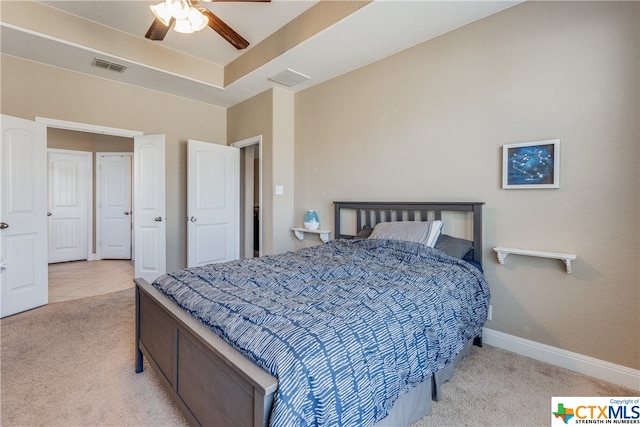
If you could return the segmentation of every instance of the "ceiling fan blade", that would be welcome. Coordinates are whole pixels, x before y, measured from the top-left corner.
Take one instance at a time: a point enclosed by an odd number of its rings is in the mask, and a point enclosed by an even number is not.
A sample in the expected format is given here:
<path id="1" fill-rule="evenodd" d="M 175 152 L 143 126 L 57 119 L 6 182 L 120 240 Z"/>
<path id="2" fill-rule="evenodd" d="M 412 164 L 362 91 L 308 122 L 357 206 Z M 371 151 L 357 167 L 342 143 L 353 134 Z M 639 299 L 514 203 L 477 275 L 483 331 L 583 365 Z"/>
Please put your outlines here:
<path id="1" fill-rule="evenodd" d="M 205 8 L 199 8 L 200 12 L 208 19 L 208 26 L 211 28 L 224 38 L 231 44 L 239 50 L 247 48 L 250 43 L 209 10 Z"/>
<path id="2" fill-rule="evenodd" d="M 151 40 L 159 41 L 163 40 L 169 30 L 175 21 L 176 20 L 172 18 L 168 26 L 164 25 L 159 19 L 155 18 L 153 22 L 146 33 L 145 37 Z"/>

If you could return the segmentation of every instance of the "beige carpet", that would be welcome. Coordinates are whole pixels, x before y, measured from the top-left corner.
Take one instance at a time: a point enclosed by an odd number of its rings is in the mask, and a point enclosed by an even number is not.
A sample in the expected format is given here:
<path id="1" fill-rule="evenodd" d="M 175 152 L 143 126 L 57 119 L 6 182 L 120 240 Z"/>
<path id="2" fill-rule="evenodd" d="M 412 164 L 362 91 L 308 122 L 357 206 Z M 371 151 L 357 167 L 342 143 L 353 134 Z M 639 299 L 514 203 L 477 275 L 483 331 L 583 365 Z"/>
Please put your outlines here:
<path id="1" fill-rule="evenodd" d="M 148 369 L 137 375 L 134 369 L 134 309 L 134 289 L 73 301 L 55 303 L 0 320 L 2 341 L 0 357 L 1 371 L 1 426 L 172 426 L 187 424 L 160 385 L 152 370 Z"/>
<path id="2" fill-rule="evenodd" d="M 1 407 L 1 426 L 185 426 L 185 420 L 174 406 L 152 370 L 146 364 L 144 373 L 134 374 L 134 290 L 131 289 L 75 301 L 55 303 L 1 320 Z M 639 393 L 601 381 L 586 377 L 489 346 L 481 348 L 474 347 L 459 367 L 454 378 L 443 386 L 444 399 L 433 403 L 433 413 L 416 423 L 414 427 L 471 425 L 476 426 L 549 426 L 551 418 L 551 396 L 633 396 Z"/>

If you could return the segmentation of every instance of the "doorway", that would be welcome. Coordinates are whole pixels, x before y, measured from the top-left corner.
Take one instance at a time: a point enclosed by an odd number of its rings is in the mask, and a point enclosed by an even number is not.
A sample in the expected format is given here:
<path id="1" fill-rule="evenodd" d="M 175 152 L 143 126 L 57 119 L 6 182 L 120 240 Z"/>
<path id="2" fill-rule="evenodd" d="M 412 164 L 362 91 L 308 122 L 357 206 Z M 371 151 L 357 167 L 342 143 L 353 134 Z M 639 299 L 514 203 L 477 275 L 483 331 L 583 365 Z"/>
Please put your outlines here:
<path id="1" fill-rule="evenodd" d="M 132 192 L 131 172 L 133 152 L 133 138 L 107 135 L 70 129 L 47 128 L 47 139 L 49 166 L 49 189 L 48 208 L 49 232 L 48 301 L 54 302 L 95 295 L 123 288 L 124 284 L 130 285 L 133 279 L 131 214 Z M 111 286 L 102 272 L 112 269 Z M 74 250 L 78 245 L 73 244 L 77 240 L 83 241 L 82 251 Z M 77 197 L 73 191 L 76 187 L 80 190 Z M 119 262 L 99 261 L 104 260 L 125 260 Z M 126 281 L 120 276 L 127 275 Z M 123 261 L 129 268 L 122 266 Z"/>
<path id="2" fill-rule="evenodd" d="M 131 174 L 134 141 L 132 137 L 112 135 L 80 130 L 47 127 L 47 146 L 49 152 L 60 152 L 78 155 L 82 153 L 90 157 L 90 163 L 87 167 L 88 171 L 78 183 L 87 187 L 89 198 L 87 209 L 88 220 L 86 228 L 88 236 L 87 240 L 88 244 L 83 256 L 73 258 L 77 260 L 98 260 L 103 258 L 116 259 L 131 259 L 131 193 L 132 189 Z M 118 222 L 115 217 L 104 217 L 103 212 L 104 201 L 99 199 L 106 194 L 110 199 L 107 204 L 118 204 Z M 108 227 L 105 220 L 114 226 L 119 225 L 105 242 L 100 232 Z M 107 162 L 102 155 L 113 155 L 113 162 Z M 50 262 L 69 261 L 73 259 L 54 259 L 50 258 Z M 49 212 L 54 208 L 50 195 Z M 50 219 L 57 216 L 51 214 Z M 65 200 L 66 205 L 72 204 Z M 49 180 L 53 179 L 50 173 Z"/>
<path id="3" fill-rule="evenodd" d="M 263 213 L 262 196 L 262 135 L 231 143 L 231 147 L 240 148 L 240 254 L 242 258 L 260 257 L 262 253 L 262 217 Z"/>

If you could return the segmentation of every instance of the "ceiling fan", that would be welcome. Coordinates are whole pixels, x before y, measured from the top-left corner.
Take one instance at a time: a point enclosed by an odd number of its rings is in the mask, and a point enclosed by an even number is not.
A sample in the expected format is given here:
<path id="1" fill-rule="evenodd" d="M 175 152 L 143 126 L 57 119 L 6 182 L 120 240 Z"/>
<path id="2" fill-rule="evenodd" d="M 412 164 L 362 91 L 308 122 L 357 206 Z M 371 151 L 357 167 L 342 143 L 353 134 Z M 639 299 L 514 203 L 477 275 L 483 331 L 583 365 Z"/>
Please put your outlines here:
<path id="1" fill-rule="evenodd" d="M 147 32 L 145 37 L 151 40 L 163 40 L 170 28 L 173 26 L 175 31 L 185 33 L 192 33 L 200 30 L 207 26 L 214 30 L 231 44 L 238 50 L 248 48 L 249 42 L 208 9 L 203 7 L 197 7 L 201 0 L 165 0 L 161 3 L 150 6 L 155 18 Z M 216 0 L 219 1 L 235 1 L 268 2 L 271 0 Z M 206 1 L 215 1 L 213 0 L 203 0 Z"/>

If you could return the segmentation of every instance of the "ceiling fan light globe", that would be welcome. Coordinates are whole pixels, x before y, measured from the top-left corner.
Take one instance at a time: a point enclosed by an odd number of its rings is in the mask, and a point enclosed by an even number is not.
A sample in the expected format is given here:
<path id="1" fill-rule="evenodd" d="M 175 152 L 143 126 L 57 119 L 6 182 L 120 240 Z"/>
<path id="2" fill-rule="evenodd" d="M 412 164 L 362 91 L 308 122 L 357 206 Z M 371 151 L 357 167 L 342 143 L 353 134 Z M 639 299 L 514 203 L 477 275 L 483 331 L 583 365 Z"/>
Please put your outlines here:
<path id="1" fill-rule="evenodd" d="M 177 32 L 186 34 L 190 34 L 194 32 L 194 30 L 189 20 L 187 19 L 176 19 L 174 27 L 174 30 Z"/>
<path id="2" fill-rule="evenodd" d="M 167 5 L 168 3 L 172 16 L 177 20 L 185 19 L 188 17 L 190 5 L 184 0 L 167 0 Z"/>
<path id="3" fill-rule="evenodd" d="M 162 22 L 165 26 L 169 26 L 172 15 L 170 10 L 167 6 L 168 2 L 164 2 L 156 5 L 151 5 L 150 8 L 155 17 Z"/>
<path id="4" fill-rule="evenodd" d="M 195 8 L 191 7 L 189 12 L 189 16 L 188 18 L 192 27 L 193 31 L 199 31 L 206 27 L 208 23 L 208 19 L 198 10 Z"/>

